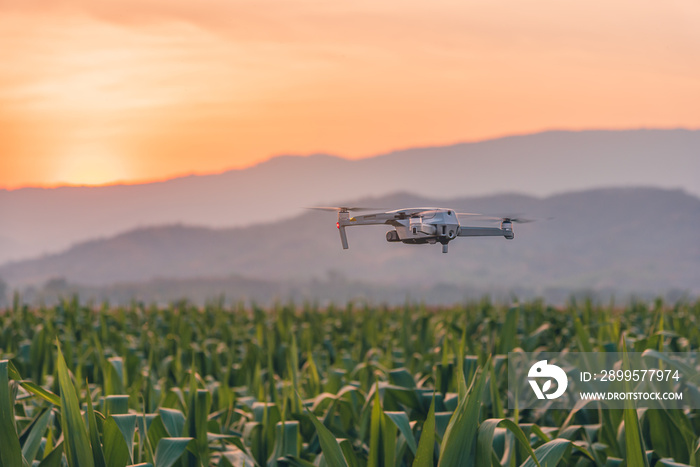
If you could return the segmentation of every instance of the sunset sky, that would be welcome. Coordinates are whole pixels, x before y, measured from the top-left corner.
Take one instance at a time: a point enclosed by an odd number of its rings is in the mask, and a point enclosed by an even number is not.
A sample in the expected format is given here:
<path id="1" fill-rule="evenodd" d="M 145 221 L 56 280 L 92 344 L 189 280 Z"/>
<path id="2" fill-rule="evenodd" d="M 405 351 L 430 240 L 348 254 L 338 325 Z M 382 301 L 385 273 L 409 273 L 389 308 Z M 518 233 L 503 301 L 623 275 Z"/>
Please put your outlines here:
<path id="1" fill-rule="evenodd" d="M 400 148 L 447 144 L 551 129 L 700 128 L 700 1 L 596 0 L 579 1 L 545 0 L 414 1 L 410 0 L 301 1 L 277 0 L 206 0 L 72 1 L 4 0 L 0 9 L 0 188 L 160 180 L 190 173 L 210 173 L 247 166 L 276 155 L 326 152 L 349 158 L 365 157 Z"/>

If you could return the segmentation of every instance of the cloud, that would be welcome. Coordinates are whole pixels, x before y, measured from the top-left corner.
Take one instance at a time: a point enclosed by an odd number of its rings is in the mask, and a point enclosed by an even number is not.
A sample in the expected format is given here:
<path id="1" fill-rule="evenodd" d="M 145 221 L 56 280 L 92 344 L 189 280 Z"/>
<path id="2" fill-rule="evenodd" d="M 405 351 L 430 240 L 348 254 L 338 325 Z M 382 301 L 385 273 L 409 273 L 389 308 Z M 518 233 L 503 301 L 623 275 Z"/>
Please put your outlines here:
<path id="1" fill-rule="evenodd" d="M 328 151 L 357 157 L 399 147 L 443 143 L 552 128 L 700 125 L 695 109 L 700 91 L 695 77 L 700 73 L 700 46 L 695 28 L 700 21 L 700 4 L 686 0 L 665 4 L 626 0 L 612 4 L 601 0 L 574 3 L 551 0 L 493 2 L 484 0 L 427 2 L 410 0 L 335 2 L 272 0 L 244 1 L 37 1 L 4 0 L 0 10 L 0 61 L 10 65 L 0 68 L 0 118 L 6 121 L 0 151 L 51 168 L 56 158 L 99 153 L 144 160 L 150 171 L 138 178 L 156 177 L 159 165 L 174 173 L 215 170 L 250 163 L 277 153 Z"/>

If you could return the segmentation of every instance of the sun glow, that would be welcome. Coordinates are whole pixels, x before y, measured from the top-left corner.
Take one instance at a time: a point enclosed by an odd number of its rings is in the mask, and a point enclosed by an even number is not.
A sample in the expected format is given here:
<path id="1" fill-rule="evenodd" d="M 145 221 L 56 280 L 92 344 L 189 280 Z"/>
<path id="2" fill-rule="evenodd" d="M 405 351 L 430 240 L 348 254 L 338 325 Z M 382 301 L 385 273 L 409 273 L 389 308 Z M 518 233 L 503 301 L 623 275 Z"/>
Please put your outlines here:
<path id="1" fill-rule="evenodd" d="M 129 172 L 125 164 L 125 158 L 120 156 L 117 152 L 97 144 L 85 144 L 75 147 L 65 156 L 61 158 L 61 162 L 54 174 L 54 182 L 58 184 L 67 183 L 71 185 L 103 185 L 122 181 L 129 178 Z"/>
<path id="2" fill-rule="evenodd" d="M 100 2 L 9 1 L 0 3 L 0 43 L 13 45 L 0 50 L 0 113 L 0 188 L 34 185 L 153 181 L 190 173 L 212 173 L 249 166 L 278 154 L 330 153 L 353 159 L 409 147 L 449 144 L 552 129 L 700 128 L 700 94 L 697 26 L 700 19 L 700 2 L 680 0 L 669 6 L 647 0 L 575 2 L 540 1 L 536 8 L 514 0 L 506 0 L 507 9 L 489 2 L 426 2 L 390 0 L 349 2 L 228 2 L 216 0 L 193 4 L 184 1 Z"/>

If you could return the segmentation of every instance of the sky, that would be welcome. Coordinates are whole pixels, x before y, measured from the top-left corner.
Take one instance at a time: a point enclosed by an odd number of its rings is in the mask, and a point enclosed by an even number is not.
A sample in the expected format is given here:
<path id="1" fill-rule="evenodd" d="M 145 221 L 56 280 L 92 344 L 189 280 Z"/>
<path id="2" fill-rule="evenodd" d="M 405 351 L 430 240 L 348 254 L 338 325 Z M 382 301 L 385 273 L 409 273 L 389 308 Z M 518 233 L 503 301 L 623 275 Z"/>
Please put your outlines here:
<path id="1" fill-rule="evenodd" d="M 696 0 L 582 0 L 460 0 L 456 1 L 372 0 L 339 1 L 239 0 L 77 0 L 73 1 L 3 0 L 0 11 L 0 188 L 144 182 L 246 167 L 280 154 L 332 153 L 347 158 L 361 158 L 408 147 L 450 144 L 553 129 L 700 128 L 700 3 Z"/>

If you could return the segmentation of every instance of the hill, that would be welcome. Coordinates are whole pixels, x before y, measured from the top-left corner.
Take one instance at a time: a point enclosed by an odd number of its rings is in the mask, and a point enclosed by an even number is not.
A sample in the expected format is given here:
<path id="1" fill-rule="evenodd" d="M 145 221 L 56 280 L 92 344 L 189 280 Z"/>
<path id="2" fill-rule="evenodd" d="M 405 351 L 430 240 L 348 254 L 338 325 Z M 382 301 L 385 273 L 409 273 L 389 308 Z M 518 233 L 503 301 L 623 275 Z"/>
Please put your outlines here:
<path id="1" fill-rule="evenodd" d="M 676 130 L 631 130 L 619 131 L 550 132 L 440 147 L 414 148 L 354 161 L 326 155 L 304 157 L 282 156 L 244 170 L 235 170 L 215 175 L 185 177 L 158 183 L 99 187 L 66 187 L 51 189 L 28 188 L 9 191 L 0 189 L 0 217 L 3 223 L 0 238 L 0 263 L 61 251 L 71 245 L 98 237 L 107 237 L 139 227 L 178 223 L 219 228 L 251 225 L 271 220 L 291 218 L 301 213 L 304 206 L 382 195 L 402 191 L 436 199 L 444 199 L 508 192 L 519 192 L 534 196 L 548 196 L 556 193 L 609 186 L 653 186 L 667 188 L 683 188 L 695 195 L 700 195 L 700 159 L 696 156 L 700 143 L 700 131 Z"/>
<path id="2" fill-rule="evenodd" d="M 663 293 L 673 288 L 700 294 L 700 244 L 697 240 L 700 227 L 700 199 L 682 191 L 650 188 L 623 188 L 579 191 L 540 198 L 514 194 L 440 200 L 401 193 L 357 200 L 358 203 L 389 208 L 438 205 L 465 211 L 496 213 L 515 212 L 553 220 L 517 225 L 513 242 L 500 238 L 462 238 L 450 243 L 450 254 L 441 254 L 439 246 L 390 244 L 385 241 L 386 226 L 356 227 L 349 229 L 350 250 L 341 250 L 333 213 L 310 211 L 288 220 L 278 220 L 242 228 L 216 229 L 178 225 L 142 228 L 108 238 L 81 243 L 61 253 L 0 266 L 0 277 L 14 286 L 38 285 L 59 277 L 70 283 L 96 286 L 164 279 L 241 277 L 264 284 L 297 284 L 336 278 L 388 287 L 433 287 L 441 285 L 482 290 L 522 288 L 537 291 L 548 289 L 576 290 L 585 289 Z"/>

